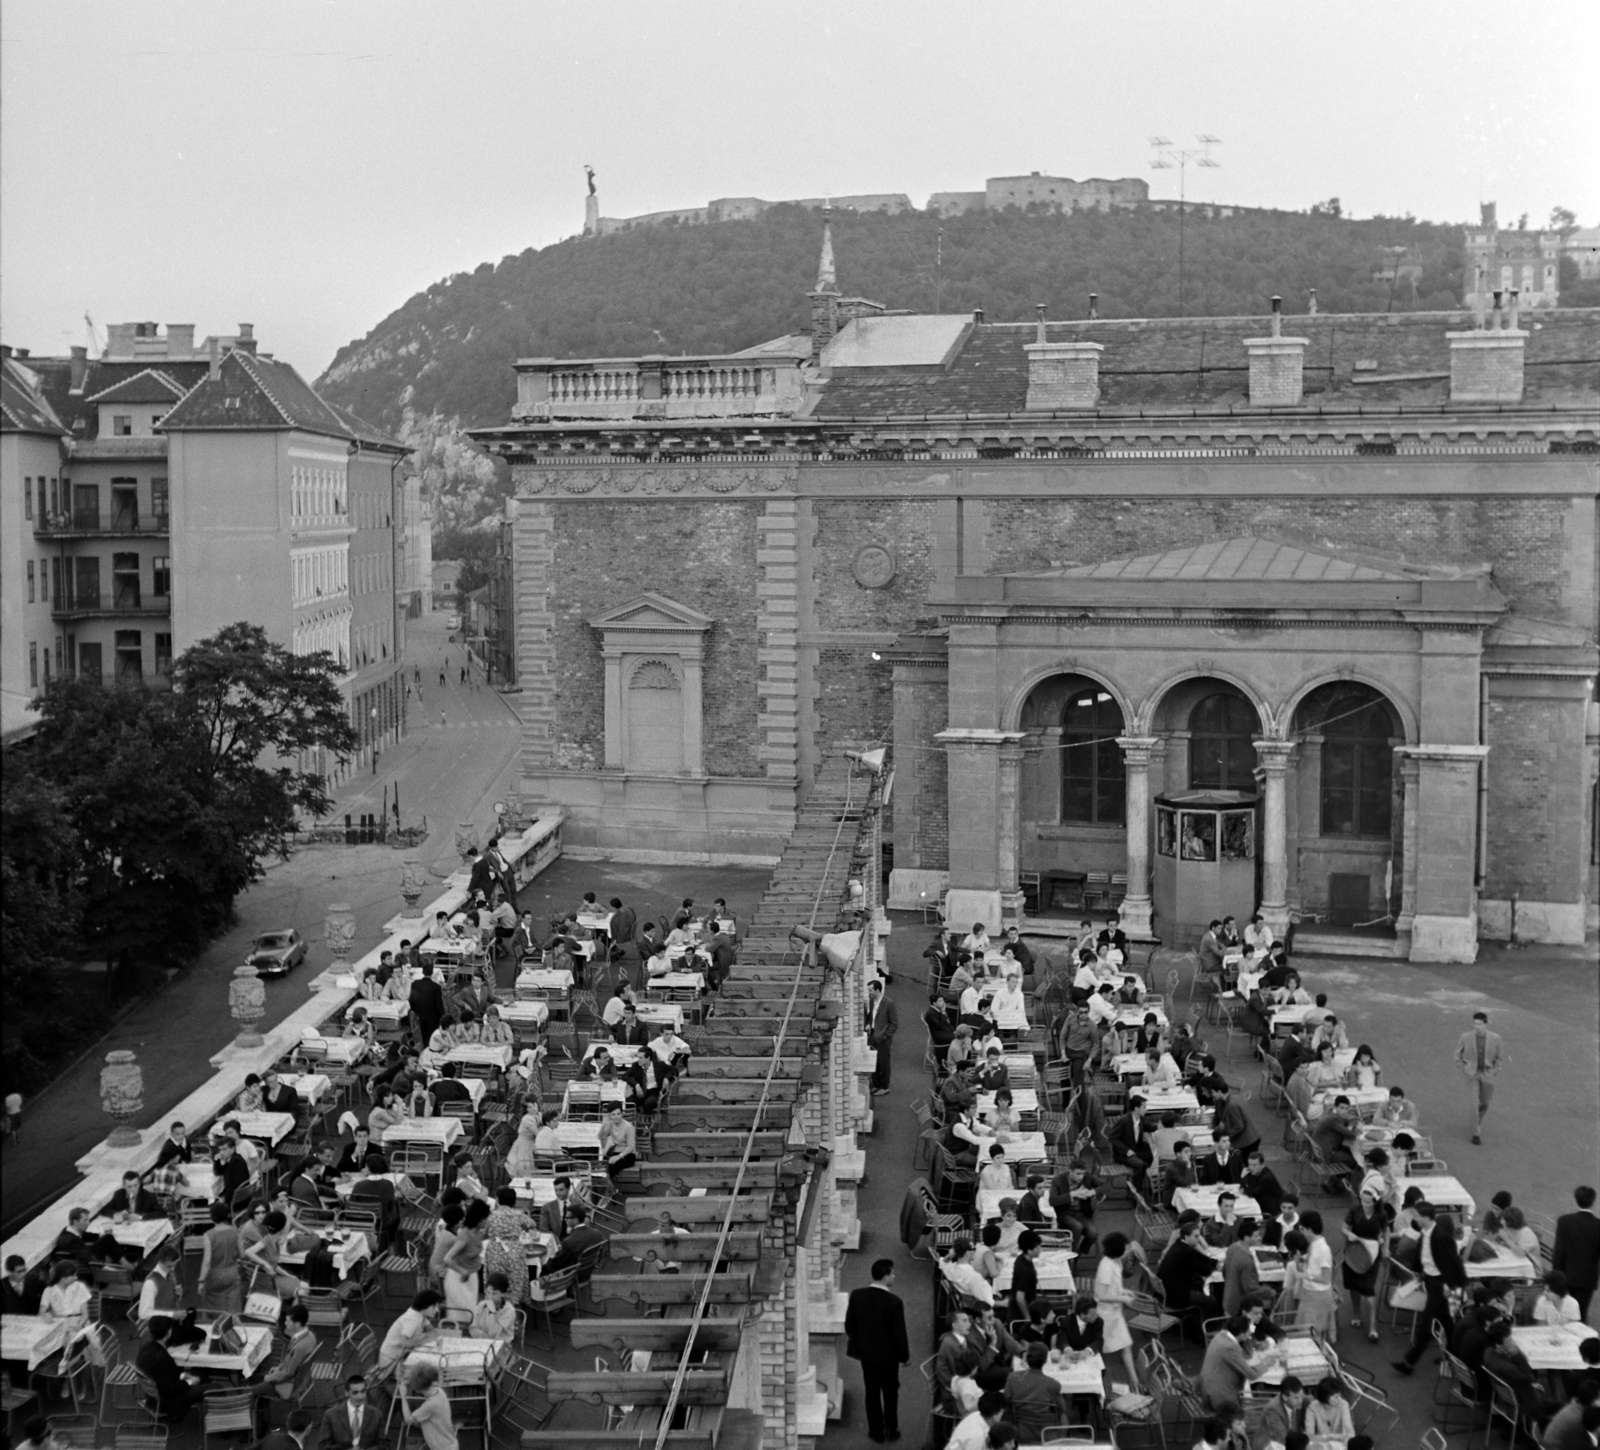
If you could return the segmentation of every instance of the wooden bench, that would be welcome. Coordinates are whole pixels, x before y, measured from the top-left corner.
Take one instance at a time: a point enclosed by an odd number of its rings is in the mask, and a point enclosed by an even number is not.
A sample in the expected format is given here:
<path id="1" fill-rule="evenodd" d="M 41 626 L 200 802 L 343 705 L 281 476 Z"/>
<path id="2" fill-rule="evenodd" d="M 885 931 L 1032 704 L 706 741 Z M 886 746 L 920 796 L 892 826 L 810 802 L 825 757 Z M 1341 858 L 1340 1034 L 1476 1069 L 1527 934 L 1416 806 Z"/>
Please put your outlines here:
<path id="1" fill-rule="evenodd" d="M 698 1135 L 708 1133 L 734 1135 L 749 1131 L 754 1125 L 756 1108 L 753 1104 L 697 1100 L 674 1101 L 669 1098 L 657 1120 L 656 1138 L 675 1135 L 680 1132 Z M 787 1136 L 795 1107 L 792 1102 L 769 1100 L 761 1114 L 762 1127 Z"/>
<path id="2" fill-rule="evenodd" d="M 616 1450 L 619 1445 L 628 1442 L 653 1445 L 661 1424 L 662 1407 L 637 1407 L 625 1415 L 617 1428 L 610 1430 L 550 1429 L 523 1431 L 520 1443 L 524 1450 Z M 688 1407 L 684 1429 L 668 1431 L 664 1444 L 667 1450 L 714 1450 L 721 1427 L 724 1408 L 720 1406 Z"/>
<path id="3" fill-rule="evenodd" d="M 679 1078 L 671 1088 L 671 1103 L 673 1107 L 683 1106 L 691 1112 L 699 1111 L 693 1104 L 703 1102 L 737 1104 L 752 1104 L 761 1101 L 764 1085 L 764 1070 L 762 1076 L 698 1075 Z M 792 1106 L 799 1084 L 795 1078 L 774 1077 L 768 1103 Z"/>
<path id="4" fill-rule="evenodd" d="M 675 1223 L 682 1227 L 710 1225 L 719 1230 L 732 1204 L 734 1226 L 764 1224 L 771 1215 L 771 1195 L 763 1191 L 733 1195 L 712 1195 L 689 1197 L 667 1196 L 640 1196 L 624 1199 L 617 1211 L 630 1226 L 638 1224 L 637 1232 L 647 1232 L 655 1227 L 661 1213 L 669 1213 Z"/>
<path id="5" fill-rule="evenodd" d="M 781 1008 L 769 1022 L 760 1019 L 715 1015 L 700 1031 L 700 1040 L 753 1035 L 771 1035 L 782 1021 Z M 811 1011 L 801 1015 L 798 1003 L 796 1014 L 790 1018 L 787 1036 L 803 1038 L 809 1036 Z"/>
<path id="6" fill-rule="evenodd" d="M 688 1337 L 690 1320 L 653 1318 L 632 1319 L 579 1316 L 571 1321 L 571 1342 L 574 1348 L 603 1348 L 615 1350 L 619 1355 L 635 1349 L 681 1353 Z M 737 1352 L 743 1331 L 741 1320 L 707 1318 L 702 1321 L 695 1337 L 695 1349 L 710 1352 Z"/>
<path id="7" fill-rule="evenodd" d="M 607 1244 L 612 1259 L 653 1261 L 660 1259 L 683 1263 L 709 1263 L 715 1252 L 719 1236 L 718 1232 L 680 1233 L 669 1238 L 653 1233 L 621 1233 L 612 1235 Z M 731 1262 L 754 1262 L 762 1256 L 759 1233 L 730 1231 L 720 1257 Z"/>
<path id="8" fill-rule="evenodd" d="M 720 1161 L 680 1162 L 641 1161 L 637 1165 L 638 1176 L 645 1189 L 663 1185 L 686 1196 L 694 1189 L 732 1191 L 740 1172 L 740 1161 L 732 1159 Z M 779 1180 L 779 1159 L 752 1159 L 745 1167 L 739 1187 L 745 1190 L 776 1188 Z"/>
<path id="9" fill-rule="evenodd" d="M 592 1404 L 654 1406 L 665 1406 L 669 1401 L 676 1373 L 676 1365 L 669 1369 L 643 1372 L 613 1371 L 549 1371 L 545 1392 L 552 1402 L 574 1399 Z M 678 1402 L 689 1407 L 726 1404 L 729 1378 L 724 1370 L 691 1369 L 685 1375 Z"/>
<path id="10" fill-rule="evenodd" d="M 753 1108 L 744 1123 L 727 1131 L 657 1130 L 652 1136 L 650 1149 L 653 1162 L 715 1160 L 742 1157 L 754 1116 Z M 752 1158 L 766 1158 L 782 1156 L 788 1133 L 784 1130 L 765 1128 L 754 1133 Z"/>
<path id="11" fill-rule="evenodd" d="M 611 1300 L 635 1306 L 698 1303 L 708 1277 L 711 1285 L 707 1302 L 713 1304 L 743 1304 L 750 1301 L 752 1290 L 752 1271 L 745 1269 L 719 1273 L 687 1272 L 677 1274 L 596 1272 L 589 1281 L 586 1290 L 595 1304 Z"/>

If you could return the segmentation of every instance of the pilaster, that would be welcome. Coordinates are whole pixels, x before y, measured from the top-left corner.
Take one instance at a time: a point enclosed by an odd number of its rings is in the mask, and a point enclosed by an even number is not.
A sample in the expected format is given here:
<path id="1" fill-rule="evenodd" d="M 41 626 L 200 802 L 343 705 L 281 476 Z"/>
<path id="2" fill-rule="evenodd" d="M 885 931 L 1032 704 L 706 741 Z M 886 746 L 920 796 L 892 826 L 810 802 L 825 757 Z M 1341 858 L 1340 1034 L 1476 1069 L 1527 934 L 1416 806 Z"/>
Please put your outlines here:
<path id="1" fill-rule="evenodd" d="M 1288 868 L 1286 790 L 1286 772 L 1295 748 L 1294 741 L 1254 740 L 1263 785 L 1262 854 L 1262 893 L 1259 910 L 1275 937 L 1282 937 L 1290 924 L 1287 898 Z"/>
<path id="2" fill-rule="evenodd" d="M 759 742 L 756 753 L 768 778 L 796 779 L 799 761 L 798 546 L 798 504 L 794 498 L 768 498 L 757 521 L 760 577 L 757 587 Z"/>
<path id="3" fill-rule="evenodd" d="M 1406 888 L 1411 887 L 1411 961 L 1471 963 L 1478 950 L 1477 893 L 1475 883 L 1479 775 L 1490 749 L 1484 745 L 1424 744 L 1397 748 L 1394 754 L 1415 769 L 1415 790 L 1407 769 L 1404 832 L 1406 855 L 1403 865 L 1402 915 L 1404 919 Z"/>
<path id="4" fill-rule="evenodd" d="M 1158 737 L 1117 737 L 1124 754 L 1126 801 L 1126 865 L 1127 891 L 1120 908 L 1120 924 L 1131 940 L 1153 941 L 1153 905 L 1150 889 L 1150 766 L 1162 744 Z"/>
<path id="5" fill-rule="evenodd" d="M 556 767 L 556 747 L 554 617 L 550 608 L 551 573 L 554 563 L 554 516 L 550 504 L 527 499 L 520 504 L 514 528 L 515 572 L 518 625 L 516 636 L 518 678 L 523 690 L 513 698 L 523 726 L 522 769 L 529 774 L 544 774 Z"/>

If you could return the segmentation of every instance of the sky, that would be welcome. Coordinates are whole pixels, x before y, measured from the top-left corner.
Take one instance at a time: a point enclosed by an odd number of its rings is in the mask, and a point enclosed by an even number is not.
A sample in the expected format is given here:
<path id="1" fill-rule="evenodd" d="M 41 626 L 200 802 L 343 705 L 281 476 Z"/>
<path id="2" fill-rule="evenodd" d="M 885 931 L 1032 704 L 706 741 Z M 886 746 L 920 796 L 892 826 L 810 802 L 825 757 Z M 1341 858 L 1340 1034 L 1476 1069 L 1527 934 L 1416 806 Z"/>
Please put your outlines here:
<path id="1" fill-rule="evenodd" d="M 1559 204 L 1600 225 L 1600 91 L 1584 58 L 1600 53 L 1600 6 L 1593 0 L 1548 0 L 1521 25 L 1499 0 L 1206 1 L 855 0 L 799 6 L 756 0 L 260 0 L 5 0 L 0 7 L 0 337 L 10 344 L 56 354 L 112 321 L 194 322 L 201 337 L 252 322 L 262 346 L 314 378 L 340 348 L 432 282 L 581 230 L 585 163 L 595 166 L 603 214 L 621 217 L 724 197 L 906 192 L 919 207 L 933 190 L 979 190 L 989 175 L 1144 176 L 1157 196 L 1177 196 L 1178 171 L 1150 169 L 1154 135 L 1186 147 L 1214 134 L 1216 168 L 1187 171 L 1190 198 L 1299 209 L 1338 195 L 1346 212 L 1471 222 L 1484 199 L 1538 224 Z"/>

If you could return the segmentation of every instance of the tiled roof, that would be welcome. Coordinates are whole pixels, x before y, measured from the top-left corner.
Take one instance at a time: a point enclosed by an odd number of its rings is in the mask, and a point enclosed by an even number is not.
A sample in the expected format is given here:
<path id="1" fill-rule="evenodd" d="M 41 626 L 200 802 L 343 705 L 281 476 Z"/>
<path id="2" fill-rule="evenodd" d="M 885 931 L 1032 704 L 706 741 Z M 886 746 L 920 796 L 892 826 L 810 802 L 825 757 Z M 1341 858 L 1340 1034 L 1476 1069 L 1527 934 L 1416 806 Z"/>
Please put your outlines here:
<path id="1" fill-rule="evenodd" d="M 1242 341 L 1268 335 L 1268 319 L 1251 317 L 1050 323 L 1047 340 L 1100 342 L 1101 407 L 1108 410 L 1248 408 L 1248 362 Z M 1286 316 L 1283 333 L 1309 339 L 1304 362 L 1305 405 L 1339 408 L 1438 407 L 1448 403 L 1449 346 L 1446 333 L 1472 327 L 1471 315 L 1460 313 Z M 1028 364 L 1024 347 L 1037 336 L 1033 324 L 977 325 L 946 369 L 860 368 L 827 379 L 811 416 L 828 419 L 1025 412 Z M 1522 314 L 1527 341 L 1524 401 L 1529 404 L 1600 404 L 1600 309 L 1560 309 Z"/>
<path id="2" fill-rule="evenodd" d="M 1252 536 L 1247 536 L 1190 547 L 1063 568 L 1049 573 L 1055 578 L 1141 580 L 1219 580 L 1240 581 L 1291 580 L 1299 582 L 1394 581 L 1414 579 L 1416 575 L 1358 560 L 1320 553 Z"/>
<path id="3" fill-rule="evenodd" d="M 184 395 L 186 388 L 165 372 L 149 368 L 144 368 L 134 374 L 119 381 L 84 399 L 86 404 L 98 405 L 112 403 L 171 404 Z"/>
<path id="4" fill-rule="evenodd" d="M 223 355 L 217 378 L 204 377 L 162 421 L 162 431 L 197 430 L 247 431 L 293 429 L 341 438 L 351 438 L 350 426 L 286 363 L 234 350 Z"/>
<path id="5" fill-rule="evenodd" d="M 62 436 L 67 432 L 30 371 L 6 358 L 0 371 L 0 431 Z"/>
<path id="6" fill-rule="evenodd" d="M 326 404 L 336 416 L 345 423 L 351 437 L 365 446 L 409 452 L 409 445 L 387 435 L 346 408 L 332 403 Z"/>

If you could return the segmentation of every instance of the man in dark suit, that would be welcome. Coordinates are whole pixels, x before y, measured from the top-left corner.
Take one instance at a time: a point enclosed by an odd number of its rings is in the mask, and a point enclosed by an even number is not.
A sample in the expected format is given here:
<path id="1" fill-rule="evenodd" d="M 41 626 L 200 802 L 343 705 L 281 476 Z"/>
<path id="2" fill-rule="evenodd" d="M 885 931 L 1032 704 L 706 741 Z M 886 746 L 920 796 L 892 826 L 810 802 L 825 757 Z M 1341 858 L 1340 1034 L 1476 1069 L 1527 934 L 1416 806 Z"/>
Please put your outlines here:
<path id="1" fill-rule="evenodd" d="M 357 1172 L 357 1179 L 350 1192 L 351 1205 L 375 1203 L 379 1214 L 380 1233 L 385 1244 L 393 1243 L 400 1224 L 400 1215 L 395 1184 L 386 1178 L 373 1175 L 383 1173 L 385 1162 L 382 1155 L 374 1153 L 369 1155 Z"/>
<path id="2" fill-rule="evenodd" d="M 713 992 L 719 991 L 736 964 L 737 948 L 733 938 L 725 934 L 719 928 L 710 938 L 706 946 L 711 958 L 711 965 L 707 975 L 709 986 Z"/>
<path id="3" fill-rule="evenodd" d="M 574 1265 L 579 1262 L 585 1250 L 595 1245 L 607 1243 L 610 1236 L 608 1232 L 590 1222 L 587 1209 L 580 1205 L 572 1205 L 567 1212 L 572 1226 L 568 1234 L 562 1241 L 558 1253 L 550 1260 L 545 1269 L 546 1274 Z"/>
<path id="4" fill-rule="evenodd" d="M 1283 1188 L 1273 1171 L 1266 1165 L 1264 1156 L 1259 1148 L 1246 1155 L 1245 1169 L 1238 1182 L 1242 1194 L 1254 1199 L 1260 1208 L 1264 1225 L 1276 1219 L 1283 1202 Z"/>
<path id="5" fill-rule="evenodd" d="M 1075 1354 L 1100 1353 L 1103 1345 L 1104 1326 L 1099 1316 L 1097 1303 L 1091 1294 L 1081 1293 L 1075 1298 L 1072 1314 L 1058 1320 L 1057 1342 L 1060 1348 Z"/>
<path id="6" fill-rule="evenodd" d="M 611 918 L 608 932 L 612 945 L 612 958 L 618 960 L 625 960 L 629 947 L 633 944 L 637 925 L 637 916 L 633 909 L 624 905 L 620 898 L 614 896 L 609 903 Z"/>
<path id="7" fill-rule="evenodd" d="M 1412 1345 L 1403 1359 L 1393 1363 L 1397 1371 L 1409 1375 L 1425 1350 L 1433 1341 L 1433 1324 L 1442 1324 L 1447 1342 L 1453 1332 L 1453 1322 L 1446 1294 L 1449 1289 L 1464 1289 L 1468 1282 L 1460 1256 L 1452 1220 L 1438 1220 L 1434 1206 L 1424 1201 L 1416 1205 L 1414 1211 L 1424 1232 L 1422 1246 L 1422 1271 L 1426 1297 L 1425 1309 L 1417 1315 Z"/>
<path id="8" fill-rule="evenodd" d="M 873 1096 L 889 1092 L 892 1066 L 892 1044 L 898 1029 L 898 1015 L 894 1004 L 887 996 L 883 979 L 874 979 L 868 986 L 868 995 L 865 1013 L 869 1047 L 876 1051 L 877 1057 L 873 1075 Z"/>
<path id="9" fill-rule="evenodd" d="M 88 1236 L 89 1211 L 84 1208 L 75 1208 L 69 1211 L 66 1227 L 58 1234 L 52 1250 L 52 1260 L 71 1259 L 81 1264 L 89 1264 L 95 1256 L 96 1245 Z"/>
<path id="10" fill-rule="evenodd" d="M 434 967 L 431 960 L 424 960 L 421 967 L 421 975 L 411 985 L 408 1000 L 410 1010 L 416 1021 L 421 1041 L 425 1046 L 439 1026 L 445 1011 L 443 992 L 438 982 L 434 980 Z"/>
<path id="11" fill-rule="evenodd" d="M 5 1262 L 5 1277 L 0 1282 L 0 1313 L 7 1315 L 38 1315 L 42 1292 L 37 1282 L 28 1274 L 25 1260 L 19 1255 L 10 1255 Z"/>
<path id="12" fill-rule="evenodd" d="M 352 1374 L 347 1381 L 347 1397 L 345 1403 L 329 1407 L 323 1418 L 319 1444 L 322 1450 L 374 1450 L 383 1443 L 383 1419 L 370 1402 L 366 1377 L 360 1374 Z"/>
<path id="13" fill-rule="evenodd" d="M 128 1172 L 123 1175 L 122 1185 L 112 1196 L 107 1209 L 108 1215 L 114 1218 L 123 1214 L 142 1219 L 165 1217 L 164 1211 L 154 1194 L 144 1188 L 140 1173 Z"/>
<path id="14" fill-rule="evenodd" d="M 1573 1190 L 1577 1210 L 1557 1218 L 1552 1253 L 1552 1269 L 1566 1274 L 1570 1291 L 1578 1302 L 1581 1321 L 1587 1321 L 1590 1305 L 1600 1280 L 1600 1218 L 1595 1212 L 1596 1189 L 1586 1185 Z"/>
<path id="15" fill-rule="evenodd" d="M 1128 1111 L 1111 1124 L 1105 1136 L 1114 1160 L 1125 1167 L 1140 1190 L 1147 1191 L 1148 1184 L 1147 1175 L 1154 1158 L 1153 1149 L 1144 1134 L 1143 1123 L 1145 1098 L 1135 1093 L 1128 1099 Z"/>
<path id="16" fill-rule="evenodd" d="M 378 1149 L 373 1146 L 368 1128 L 363 1124 L 355 1129 L 353 1142 L 346 1145 L 337 1163 L 335 1171 L 338 1176 L 356 1174 L 375 1154 L 384 1165 L 372 1171 L 383 1173 L 388 1171 L 387 1161 Z"/>
<path id="17" fill-rule="evenodd" d="M 884 1257 L 872 1263 L 872 1284 L 849 1293 L 845 1323 L 848 1356 L 861 1363 L 869 1437 L 875 1442 L 900 1439 L 898 1412 L 899 1366 L 909 1363 L 910 1356 L 903 1301 L 893 1291 L 894 1261 Z"/>
<path id="18" fill-rule="evenodd" d="M 314 1424 L 314 1418 L 311 1412 L 302 1408 L 297 1408 L 289 1414 L 286 1429 L 272 1431 L 262 1441 L 257 1450 L 305 1450 Z"/>
<path id="19" fill-rule="evenodd" d="M 554 1236 L 559 1241 L 565 1240 L 573 1224 L 571 1217 L 572 1204 L 570 1179 L 564 1174 L 554 1179 L 555 1198 L 541 1206 L 539 1213 L 539 1229 Z"/>
<path id="20" fill-rule="evenodd" d="M 206 1389 L 196 1376 L 181 1374 L 167 1347 L 173 1327 L 173 1321 L 163 1316 L 151 1320 L 148 1327 L 149 1337 L 136 1354 L 136 1367 L 151 1380 L 157 1392 L 160 1416 L 170 1424 L 180 1422 L 203 1397 Z"/>
<path id="21" fill-rule="evenodd" d="M 1231 1135 L 1225 1131 L 1215 1133 L 1213 1154 L 1201 1159 L 1198 1166 L 1201 1184 L 1208 1186 L 1238 1184 L 1244 1172 L 1244 1156 L 1234 1148 Z"/>
<path id="22" fill-rule="evenodd" d="M 469 870 L 468 895 L 473 897 L 481 894 L 485 901 L 489 900 L 495 887 L 498 883 L 496 873 L 492 864 L 486 857 L 481 855 L 475 847 L 468 852 Z"/>
<path id="23" fill-rule="evenodd" d="M 472 1092 L 460 1078 L 460 1065 L 455 1062 L 444 1062 L 441 1071 L 442 1075 L 430 1085 L 429 1090 L 436 1105 L 441 1106 L 447 1103 L 472 1103 Z"/>
<path id="24" fill-rule="evenodd" d="M 269 1066 L 264 1072 L 262 1085 L 263 1107 L 267 1112 L 297 1115 L 300 1104 L 299 1094 L 294 1089 L 282 1083 L 276 1066 Z"/>
<path id="25" fill-rule="evenodd" d="M 622 1019 L 613 1030 L 612 1039 L 615 1044 L 644 1047 L 649 1045 L 651 1035 L 648 1026 L 639 1020 L 635 1005 L 629 1002 L 624 1005 Z"/>

